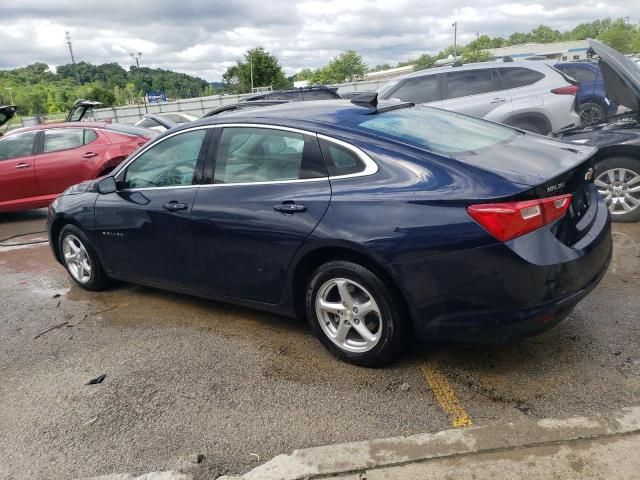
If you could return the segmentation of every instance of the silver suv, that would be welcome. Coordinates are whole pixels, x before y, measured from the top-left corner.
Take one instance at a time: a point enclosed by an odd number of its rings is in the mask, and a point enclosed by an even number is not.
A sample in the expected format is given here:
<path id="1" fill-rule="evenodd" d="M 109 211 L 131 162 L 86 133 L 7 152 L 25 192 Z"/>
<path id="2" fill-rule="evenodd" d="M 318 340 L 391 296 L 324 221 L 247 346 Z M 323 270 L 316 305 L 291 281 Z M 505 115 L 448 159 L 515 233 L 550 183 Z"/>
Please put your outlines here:
<path id="1" fill-rule="evenodd" d="M 578 87 L 570 78 L 543 62 L 527 61 L 496 61 L 456 66 L 434 68 L 417 72 L 384 85 L 378 92 L 380 99 L 395 99 L 442 108 L 468 114 L 542 134 L 580 123 L 576 110 Z"/>

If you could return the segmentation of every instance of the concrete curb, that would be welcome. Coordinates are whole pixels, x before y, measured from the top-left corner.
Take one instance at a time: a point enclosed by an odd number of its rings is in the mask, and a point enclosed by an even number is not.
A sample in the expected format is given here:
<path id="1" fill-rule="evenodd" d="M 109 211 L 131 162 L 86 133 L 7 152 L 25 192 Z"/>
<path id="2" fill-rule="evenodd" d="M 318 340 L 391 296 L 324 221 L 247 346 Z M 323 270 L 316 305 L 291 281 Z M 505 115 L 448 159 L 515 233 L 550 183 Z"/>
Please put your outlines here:
<path id="1" fill-rule="evenodd" d="M 558 443 L 567 441 L 619 435 L 640 432 L 640 405 L 588 417 L 571 417 L 563 419 L 546 419 L 518 423 L 496 424 L 471 428 L 442 431 L 434 434 L 421 434 L 405 437 L 397 437 L 324 446 L 293 451 L 292 455 L 280 455 L 240 477 L 222 477 L 218 480 L 297 480 L 319 478 L 343 473 L 358 472 L 369 469 L 392 466 L 438 458 Z"/>

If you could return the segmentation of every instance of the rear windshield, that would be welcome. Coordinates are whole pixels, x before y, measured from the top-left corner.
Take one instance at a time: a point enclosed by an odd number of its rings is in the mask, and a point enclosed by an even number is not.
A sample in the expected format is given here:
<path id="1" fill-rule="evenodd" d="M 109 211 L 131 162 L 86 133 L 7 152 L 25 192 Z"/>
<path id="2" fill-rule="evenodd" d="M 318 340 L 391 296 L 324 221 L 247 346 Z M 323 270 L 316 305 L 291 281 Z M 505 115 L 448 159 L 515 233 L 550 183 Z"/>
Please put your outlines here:
<path id="1" fill-rule="evenodd" d="M 357 126 L 363 130 L 404 142 L 411 143 L 435 152 L 448 154 L 475 151 L 507 141 L 519 133 L 511 128 L 453 112 L 427 107 L 417 106 L 415 107 L 390 111 L 372 115 L 358 116 L 356 120 Z"/>
<path id="2" fill-rule="evenodd" d="M 157 135 L 157 132 L 143 128 L 133 126 L 118 124 L 109 124 L 105 126 L 106 130 L 112 131 L 117 133 L 126 134 L 134 136 L 143 136 L 152 137 Z"/>

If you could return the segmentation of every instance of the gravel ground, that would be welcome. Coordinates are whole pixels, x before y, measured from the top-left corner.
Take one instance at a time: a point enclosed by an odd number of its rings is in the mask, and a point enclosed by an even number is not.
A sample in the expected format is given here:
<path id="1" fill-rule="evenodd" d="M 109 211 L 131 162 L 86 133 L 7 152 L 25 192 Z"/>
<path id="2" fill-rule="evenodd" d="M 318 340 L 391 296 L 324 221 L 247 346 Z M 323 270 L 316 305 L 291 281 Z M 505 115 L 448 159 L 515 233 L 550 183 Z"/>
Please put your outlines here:
<path id="1" fill-rule="evenodd" d="M 452 426 L 428 386 L 418 365 L 427 360 L 448 379 L 460 402 L 476 425 L 517 420 L 525 417 L 581 415 L 640 402 L 640 224 L 614 226 L 614 260 L 602 284 L 576 308 L 569 319 L 547 333 L 516 345 L 496 346 L 442 343 L 418 345 L 389 368 L 373 370 L 343 364 L 328 354 L 301 321 L 124 283 L 102 293 L 85 292 L 72 284 L 45 244 L 0 249 L 0 479 L 61 479 L 121 472 L 137 472 L 182 468 L 201 480 L 225 473 L 241 473 L 278 454 L 316 445 L 443 430 Z M 44 229 L 44 213 L 38 211 L 19 214 L 0 214 L 0 238 Z M 102 384 L 84 385 L 101 374 L 107 374 Z M 206 455 L 199 465 L 188 459 L 198 453 Z"/>

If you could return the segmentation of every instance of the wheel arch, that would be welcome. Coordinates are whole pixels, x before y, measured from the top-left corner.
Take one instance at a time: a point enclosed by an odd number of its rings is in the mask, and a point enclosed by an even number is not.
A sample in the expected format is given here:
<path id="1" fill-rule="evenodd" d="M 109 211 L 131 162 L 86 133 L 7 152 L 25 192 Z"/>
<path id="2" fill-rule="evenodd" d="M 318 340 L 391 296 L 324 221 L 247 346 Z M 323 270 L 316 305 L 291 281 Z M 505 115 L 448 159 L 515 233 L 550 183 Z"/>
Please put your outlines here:
<path id="1" fill-rule="evenodd" d="M 393 274 L 383 263 L 378 261 L 369 254 L 354 246 L 342 244 L 338 245 L 322 245 L 307 251 L 298 258 L 292 270 L 289 293 L 291 297 L 291 303 L 296 314 L 299 318 L 303 318 L 305 314 L 305 291 L 312 274 L 319 266 L 330 261 L 339 260 L 353 261 L 367 268 L 380 277 L 400 302 L 403 313 L 409 317 L 408 327 L 413 329 L 414 316 L 409 303 Z"/>
<path id="2" fill-rule="evenodd" d="M 52 243 L 51 247 L 55 255 L 56 259 L 59 263 L 63 263 L 59 247 L 59 236 L 62 229 L 67 225 L 71 224 L 80 229 L 82 229 L 81 225 L 76 221 L 72 218 L 62 216 L 55 219 L 52 223 L 50 229 L 50 238 Z"/>
<path id="3" fill-rule="evenodd" d="M 597 163 L 616 156 L 625 156 L 633 158 L 640 160 L 640 145 L 619 144 L 617 145 L 612 145 L 600 147 L 594 159 L 597 165 Z"/>
<path id="4" fill-rule="evenodd" d="M 538 112 L 527 112 L 525 113 L 520 113 L 512 115 L 505 119 L 503 123 L 513 126 L 517 126 L 517 122 L 528 121 L 542 127 L 547 133 L 552 131 L 552 125 L 550 121 L 547 116 L 542 113 Z"/>

